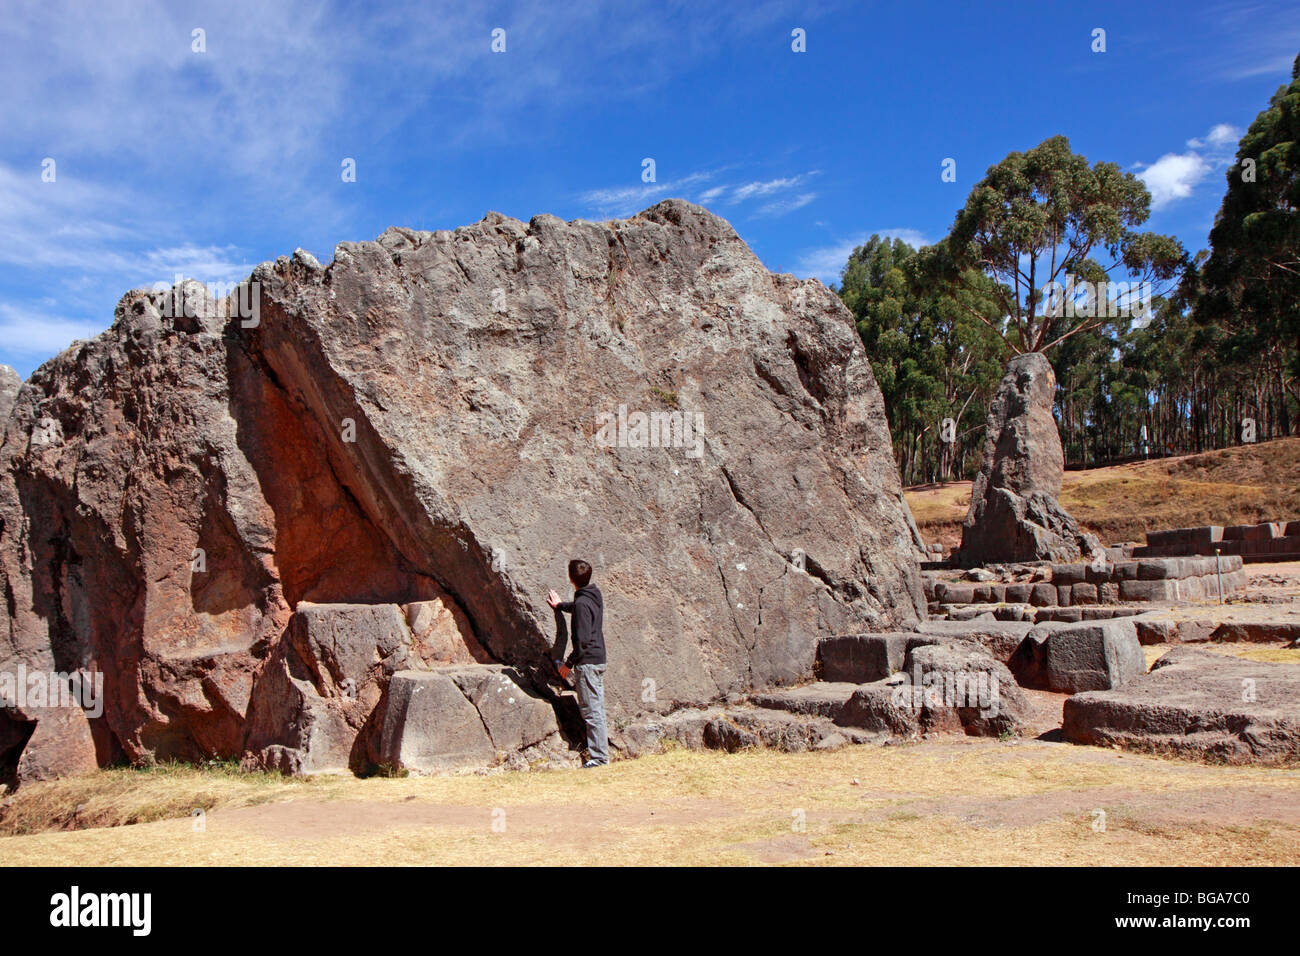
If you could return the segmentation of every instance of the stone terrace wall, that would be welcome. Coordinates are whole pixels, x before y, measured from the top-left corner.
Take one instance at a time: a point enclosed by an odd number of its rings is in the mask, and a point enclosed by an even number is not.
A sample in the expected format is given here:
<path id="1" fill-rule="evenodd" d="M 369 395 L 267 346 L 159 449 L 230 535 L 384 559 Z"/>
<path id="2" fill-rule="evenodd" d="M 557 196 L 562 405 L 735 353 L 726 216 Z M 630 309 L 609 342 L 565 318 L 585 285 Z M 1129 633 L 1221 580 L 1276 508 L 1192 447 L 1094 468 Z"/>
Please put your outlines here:
<path id="1" fill-rule="evenodd" d="M 1134 548 L 1134 557 L 1157 557 L 1179 555 L 1213 555 L 1217 549 L 1222 555 L 1238 555 L 1248 562 L 1300 560 L 1300 521 L 1277 521 L 1251 525 L 1221 526 L 1205 526 L 1147 533 L 1147 546 Z"/>
<path id="2" fill-rule="evenodd" d="M 926 574 L 924 584 L 927 599 L 934 605 L 964 605 L 986 603 L 1028 604 L 1039 607 L 1067 607 L 1077 605 L 1112 605 L 1135 602 L 1174 602 L 1219 598 L 1219 582 L 1214 558 L 1201 557 L 1131 559 L 1096 567 L 1089 564 L 1053 564 L 1040 581 L 1007 582 L 945 581 Z M 1228 555 L 1221 558 L 1223 596 L 1230 596 L 1246 585 L 1246 575 L 1240 555 Z"/>

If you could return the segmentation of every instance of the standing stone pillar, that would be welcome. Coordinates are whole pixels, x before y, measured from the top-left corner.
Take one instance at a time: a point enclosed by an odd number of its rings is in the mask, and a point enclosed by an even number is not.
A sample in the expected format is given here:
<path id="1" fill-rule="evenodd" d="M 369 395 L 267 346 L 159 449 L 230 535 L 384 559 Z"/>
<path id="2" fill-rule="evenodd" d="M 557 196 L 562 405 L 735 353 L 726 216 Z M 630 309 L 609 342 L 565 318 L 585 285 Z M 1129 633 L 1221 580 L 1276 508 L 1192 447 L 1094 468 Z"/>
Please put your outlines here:
<path id="1" fill-rule="evenodd" d="M 1033 352 L 1013 357 L 989 409 L 981 472 L 973 483 L 970 508 L 964 523 L 959 561 L 965 567 L 991 563 L 1039 560 L 1072 562 L 1100 550 L 1098 539 L 1082 532 L 1073 518 L 1058 503 L 1064 469 L 1063 451 L 1052 410 L 1056 381 L 1051 365 L 1042 353 Z"/>

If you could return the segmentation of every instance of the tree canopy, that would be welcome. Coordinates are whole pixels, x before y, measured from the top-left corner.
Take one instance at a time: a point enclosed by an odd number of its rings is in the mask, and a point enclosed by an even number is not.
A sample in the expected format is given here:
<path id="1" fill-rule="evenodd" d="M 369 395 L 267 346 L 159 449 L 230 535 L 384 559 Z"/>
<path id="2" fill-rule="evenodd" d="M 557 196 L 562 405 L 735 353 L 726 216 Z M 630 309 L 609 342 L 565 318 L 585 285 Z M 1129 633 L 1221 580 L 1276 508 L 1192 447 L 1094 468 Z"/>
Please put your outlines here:
<path id="1" fill-rule="evenodd" d="M 1200 273 L 1191 272 L 1185 286 L 1200 325 L 1222 329 L 1224 353 L 1238 360 L 1246 356 L 1264 356 L 1278 382 L 1300 405 L 1300 263 L 1300 55 L 1293 66 L 1291 84 L 1279 88 L 1240 141 L 1235 161 L 1226 174 L 1227 190 L 1210 236 L 1211 252 Z M 1280 405 L 1283 431 L 1289 430 L 1286 401 Z"/>
<path id="2" fill-rule="evenodd" d="M 1142 181 L 1108 162 L 1089 163 L 1071 150 L 1067 137 L 1053 136 L 1027 152 L 1014 152 L 990 169 L 973 188 L 944 241 L 926 249 L 921 274 L 924 281 L 960 288 L 970 275 L 981 273 L 990 278 L 1007 325 L 998 330 L 1013 352 L 1046 351 L 1073 336 L 1101 327 L 1109 319 L 1104 282 L 1123 281 L 1130 299 L 1134 297 L 1129 283 L 1152 283 L 1152 297 L 1160 292 L 1154 283 L 1167 283 L 1180 275 L 1186 258 L 1178 239 L 1135 230 L 1150 216 L 1150 195 Z M 1087 294 L 1101 296 L 1075 310 L 1073 297 L 1088 284 Z M 1061 293 L 1054 297 L 1047 291 L 1054 283 Z"/>
<path id="3" fill-rule="evenodd" d="M 1067 461 L 1077 465 L 1198 451 L 1291 434 L 1300 420 L 1300 78 L 1299 57 L 1292 83 L 1278 91 L 1242 140 L 1208 251 L 1190 260 L 1176 239 L 1136 230 L 1149 215 L 1150 197 L 1141 181 L 1108 163 L 1089 164 L 1058 136 L 1025 153 L 1012 153 L 975 186 L 944 242 L 920 250 L 877 235 L 853 251 L 843 271 L 839 294 L 853 313 L 882 390 L 900 470 L 906 485 L 971 476 L 977 472 L 986 410 L 1010 352 L 1048 351 L 1057 375 L 1056 411 Z M 1051 308 L 1043 289 L 1074 276 L 1082 283 L 1106 283 L 1116 273 L 1153 284 L 1141 315 L 1101 308 Z"/>
<path id="4" fill-rule="evenodd" d="M 1000 379 L 1006 350 L 999 334 L 990 327 L 1001 320 L 1000 306 L 989 278 L 973 273 L 962 286 L 924 285 L 917 278 L 918 251 L 901 240 L 875 235 L 852 252 L 842 275 L 840 295 L 854 315 L 883 394 L 895 444 L 896 457 L 905 476 L 922 481 L 927 475 L 960 473 L 984 423 L 988 399 Z M 952 435 L 940 436 L 946 419 Z"/>

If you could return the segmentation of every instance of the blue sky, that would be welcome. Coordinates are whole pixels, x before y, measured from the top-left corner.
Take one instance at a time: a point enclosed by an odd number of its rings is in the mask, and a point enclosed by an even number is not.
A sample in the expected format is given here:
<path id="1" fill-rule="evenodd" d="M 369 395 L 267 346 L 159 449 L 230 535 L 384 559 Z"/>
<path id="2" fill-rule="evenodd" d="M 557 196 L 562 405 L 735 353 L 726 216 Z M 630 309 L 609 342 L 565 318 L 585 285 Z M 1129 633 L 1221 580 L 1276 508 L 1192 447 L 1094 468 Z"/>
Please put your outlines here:
<path id="1" fill-rule="evenodd" d="M 1005 155 L 1061 133 L 1089 160 L 1110 160 L 1147 178 L 1157 202 L 1148 228 L 1177 235 L 1192 250 L 1205 247 L 1237 138 L 1282 83 L 1300 46 L 1300 9 L 1290 3 L 1208 2 L 611 3 L 533 4 L 421 3 L 26 3 L 7 0 L 0 35 L 0 359 L 25 375 L 71 342 L 106 329 L 122 292 L 187 276 L 211 283 L 237 282 L 259 262 L 303 247 L 328 262 L 337 241 L 371 239 L 388 227 L 455 228 L 494 210 L 526 220 L 539 212 L 593 220 L 628 215 L 669 196 L 684 196 L 725 216 L 771 269 L 834 281 L 852 247 L 876 231 L 918 243 L 942 239 L 972 184 Z M 943 159 L 956 159 L 957 183 L 941 182 Z M 1091 52 L 1095 28 L 1106 30 L 1106 52 Z M 492 52 L 492 30 L 505 29 L 505 53 Z M 343 182 L 342 162 L 355 159 L 356 182 Z M 791 50 L 795 29 L 806 32 L 806 53 Z M 645 158 L 654 159 L 656 182 L 642 181 Z M 41 181 L 46 159 L 54 159 L 54 182 Z M 195 29 L 203 30 L 205 52 L 193 51 Z"/>

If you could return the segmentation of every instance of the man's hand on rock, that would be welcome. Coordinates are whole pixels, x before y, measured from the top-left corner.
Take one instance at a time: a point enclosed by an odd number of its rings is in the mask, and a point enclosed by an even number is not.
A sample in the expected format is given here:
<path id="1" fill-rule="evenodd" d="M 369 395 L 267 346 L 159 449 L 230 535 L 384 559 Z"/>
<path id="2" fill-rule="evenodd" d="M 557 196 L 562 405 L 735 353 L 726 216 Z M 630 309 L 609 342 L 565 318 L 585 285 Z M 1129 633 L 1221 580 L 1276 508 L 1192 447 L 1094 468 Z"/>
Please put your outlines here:
<path id="1" fill-rule="evenodd" d="M 552 608 L 556 608 L 561 602 L 561 597 L 554 589 L 550 589 L 547 596 L 548 603 Z"/>

